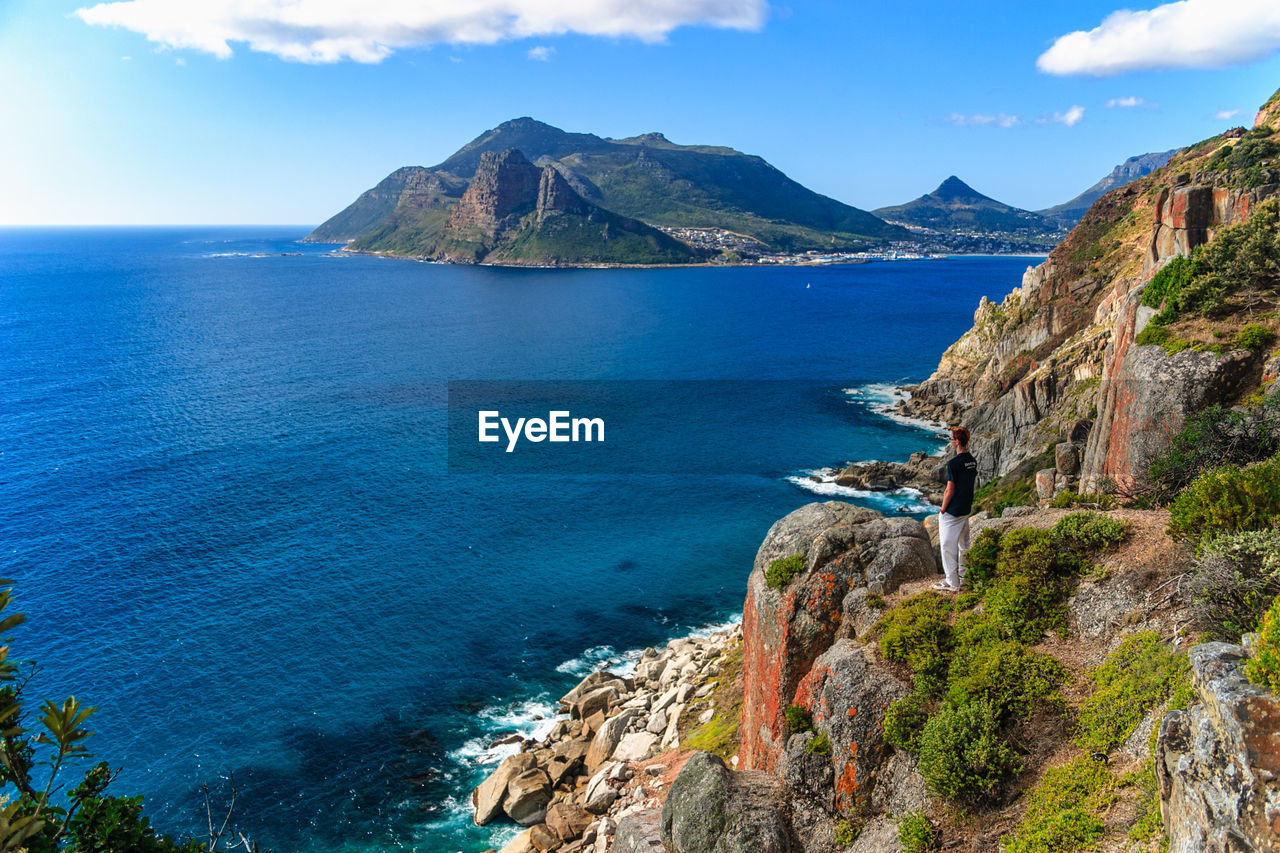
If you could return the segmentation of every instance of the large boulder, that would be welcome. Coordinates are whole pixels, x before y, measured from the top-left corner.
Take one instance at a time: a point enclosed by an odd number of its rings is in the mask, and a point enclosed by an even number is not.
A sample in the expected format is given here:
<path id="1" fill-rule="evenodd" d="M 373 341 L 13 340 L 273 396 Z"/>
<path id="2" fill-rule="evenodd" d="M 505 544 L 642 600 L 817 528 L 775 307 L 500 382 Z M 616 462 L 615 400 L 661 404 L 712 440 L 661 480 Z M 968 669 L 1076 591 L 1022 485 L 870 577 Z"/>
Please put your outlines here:
<path id="1" fill-rule="evenodd" d="M 629 724 L 640 712 L 635 709 L 627 709 L 605 721 L 596 733 L 588 749 L 584 761 L 587 772 L 592 774 L 605 761 L 609 759 L 617 748 Z"/>
<path id="2" fill-rule="evenodd" d="M 1172 711 L 1163 718 L 1156 749 L 1156 767 L 1165 827 L 1169 837 L 1171 853 L 1238 853 L 1280 850 L 1280 698 L 1244 678 L 1245 649 L 1224 643 L 1208 643 L 1191 649 L 1192 682 L 1201 703 L 1186 710 Z"/>
<path id="3" fill-rule="evenodd" d="M 534 768 L 536 761 L 533 755 L 526 753 L 520 753 L 506 757 L 494 772 L 472 792 L 472 801 L 475 811 L 473 818 L 476 825 L 483 827 L 502 814 L 508 785 L 512 779 Z"/>
<path id="4" fill-rule="evenodd" d="M 661 813 L 656 809 L 644 809 L 619 818 L 613 844 L 613 853 L 667 853 L 662 841 L 662 826 Z"/>
<path id="5" fill-rule="evenodd" d="M 863 586 L 882 593 L 892 591 L 903 582 L 937 572 L 937 562 L 923 527 L 915 520 L 904 518 L 887 519 L 874 511 L 837 501 L 805 505 L 774 524 L 759 549 L 749 581 L 743 618 L 744 696 L 739 765 L 744 769 L 775 769 L 787 736 L 784 715 L 799 683 L 819 655 L 831 646 L 841 629 L 844 599 L 851 590 Z M 765 572 L 775 560 L 803 553 L 805 570 L 780 590 L 767 584 Z"/>
<path id="6" fill-rule="evenodd" d="M 504 808 L 509 817 L 523 826 L 532 826 L 545 820 L 547 807 L 552 797 L 552 786 L 550 778 L 545 771 L 535 768 L 512 778 L 508 784 Z"/>
<path id="7" fill-rule="evenodd" d="M 836 807 L 843 810 L 859 809 L 866 805 L 879 769 L 889 750 L 883 739 L 883 723 L 886 709 L 893 702 L 910 694 L 911 688 L 885 669 L 877 665 L 869 647 L 843 638 L 816 660 L 810 672 L 801 682 L 796 693 L 796 703 L 805 707 L 811 712 L 815 729 L 826 734 L 830 741 Z"/>
<path id="8" fill-rule="evenodd" d="M 673 783 L 662 810 L 662 839 L 669 853 L 799 853 L 785 811 L 786 789 L 776 777 L 760 771 L 732 772 L 714 755 L 702 751 L 689 759 Z"/>

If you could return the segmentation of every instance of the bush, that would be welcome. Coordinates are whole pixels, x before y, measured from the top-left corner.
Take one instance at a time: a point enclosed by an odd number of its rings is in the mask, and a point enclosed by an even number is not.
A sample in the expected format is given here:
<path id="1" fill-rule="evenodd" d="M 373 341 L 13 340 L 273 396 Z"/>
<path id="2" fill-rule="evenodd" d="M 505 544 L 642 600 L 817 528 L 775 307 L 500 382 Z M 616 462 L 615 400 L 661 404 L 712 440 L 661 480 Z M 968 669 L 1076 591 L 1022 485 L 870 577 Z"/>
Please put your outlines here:
<path id="1" fill-rule="evenodd" d="M 834 837 L 836 844 L 842 847 L 847 847 L 853 844 L 857 839 L 862 827 L 848 819 L 841 819 L 837 824 L 835 828 Z"/>
<path id="2" fill-rule="evenodd" d="M 1191 584 L 1192 613 L 1196 627 L 1213 639 L 1237 643 L 1243 634 L 1252 631 L 1280 591 L 1280 529 L 1220 535 L 1203 543 Z"/>
<path id="3" fill-rule="evenodd" d="M 796 554 L 791 556 L 772 561 L 766 569 L 765 576 L 767 585 L 776 589 L 781 589 L 787 586 L 794 577 L 805 570 L 805 554 Z"/>
<path id="4" fill-rule="evenodd" d="M 952 631 L 948 619 L 950 604 L 937 593 L 927 592 L 910 599 L 881 618 L 876 627 L 880 633 L 879 646 L 882 654 L 888 660 L 908 665 L 916 676 L 917 688 L 931 694 L 940 692 L 945 683 L 945 677 L 952 640 Z"/>
<path id="5" fill-rule="evenodd" d="M 1276 339 L 1276 335 L 1268 326 L 1257 323 L 1251 323 L 1241 328 L 1237 334 L 1234 342 L 1235 348 L 1258 352 L 1265 351 Z"/>
<path id="6" fill-rule="evenodd" d="M 919 737 L 929 716 L 925 704 L 925 699 L 916 692 L 893 702 L 886 711 L 883 724 L 884 738 L 887 743 L 911 752 L 917 752 L 919 748 Z"/>
<path id="7" fill-rule="evenodd" d="M 922 813 L 918 811 L 913 811 L 901 817 L 898 821 L 898 839 L 904 853 L 933 853 L 940 848 L 938 834 L 929 819 Z"/>
<path id="8" fill-rule="evenodd" d="M 1007 533 L 1003 539 L 996 570 L 997 578 L 985 594 L 986 609 L 993 623 L 1005 637 L 1031 644 L 1039 641 L 1046 630 L 1059 629 L 1065 624 L 1065 610 L 1062 605 L 1070 588 L 1065 576 L 1075 573 L 1077 566 L 1075 559 L 1062 553 L 1051 532 L 1022 527 Z"/>
<path id="9" fill-rule="evenodd" d="M 813 730 L 812 715 L 808 709 L 798 704 L 792 704 L 784 711 L 788 729 L 792 733 L 799 733 Z"/>
<path id="10" fill-rule="evenodd" d="M 1029 796 L 1027 810 L 1015 833 L 1003 839 L 1002 849 L 1007 853 L 1039 853 L 1087 849 L 1104 835 L 1105 825 L 1097 814 L 1117 799 L 1114 791 L 1115 781 L 1107 767 L 1085 756 L 1046 771 L 1042 780 Z"/>
<path id="11" fill-rule="evenodd" d="M 1095 691 L 1082 702 L 1078 713 L 1076 742 L 1081 748 L 1103 752 L 1126 741 L 1149 711 L 1168 699 L 1176 706 L 1185 706 L 1190 700 L 1189 665 L 1186 657 L 1162 641 L 1154 631 L 1145 631 L 1126 638 L 1104 663 L 1092 671 L 1089 676 Z"/>
<path id="12" fill-rule="evenodd" d="M 1117 504 L 1116 498 L 1112 495 L 1103 493 L 1077 493 L 1069 491 L 1063 491 L 1054 496 L 1049 504 L 1050 508 L 1063 509 L 1078 505 L 1092 505 L 1103 510 L 1113 509 Z"/>
<path id="13" fill-rule="evenodd" d="M 1242 468 L 1228 465 L 1201 473 L 1177 498 L 1171 508 L 1170 535 L 1186 538 L 1197 543 L 1215 534 L 1274 527 L 1280 519 L 1280 453 L 1268 459 Z"/>
<path id="14" fill-rule="evenodd" d="M 1252 652 L 1252 656 L 1246 664 L 1246 675 L 1251 682 L 1268 688 L 1276 693 L 1280 693 L 1280 598 L 1278 596 L 1264 616 L 1259 632 L 1258 640 Z"/>
<path id="15" fill-rule="evenodd" d="M 807 753 L 826 756 L 831 754 L 831 745 L 829 737 L 826 733 L 819 733 L 808 741 L 805 748 Z"/>
<path id="16" fill-rule="evenodd" d="M 1001 639 L 992 639 L 985 642 L 960 643 L 950 668 L 947 701 L 958 706 L 979 699 L 991 704 L 1001 721 L 1028 717 L 1039 702 L 1057 697 L 1057 688 L 1066 678 L 1067 672 L 1058 661 L 1048 655 L 1032 651 L 1013 641 Z"/>
<path id="17" fill-rule="evenodd" d="M 980 589 L 994 579 L 1001 545 L 1002 535 L 997 529 L 989 528 L 980 533 L 972 542 L 965 556 L 966 580 L 973 588 Z"/>
<path id="18" fill-rule="evenodd" d="M 1127 521 L 1094 512 L 1083 511 L 1069 514 L 1060 519 L 1051 530 L 1051 534 L 1061 547 L 1079 557 L 1103 551 L 1118 545 L 1128 535 L 1129 525 Z"/>
<path id="19" fill-rule="evenodd" d="M 1001 735 L 999 717 L 993 704 L 983 699 L 958 706 L 946 705 L 926 723 L 920 737 L 919 769 L 930 791 L 936 796 L 965 803 L 979 803 L 993 797 L 1001 784 L 1021 769 L 1021 762 Z"/>
<path id="20" fill-rule="evenodd" d="M 1244 465 L 1265 459 L 1280 451 L 1280 397 L 1274 397 L 1244 412 L 1216 405 L 1211 406 L 1189 417 L 1182 428 L 1172 438 L 1168 447 L 1148 457 L 1145 465 L 1153 490 L 1153 497 L 1159 502 L 1165 502 L 1184 489 L 1203 471 L 1227 464 Z"/>

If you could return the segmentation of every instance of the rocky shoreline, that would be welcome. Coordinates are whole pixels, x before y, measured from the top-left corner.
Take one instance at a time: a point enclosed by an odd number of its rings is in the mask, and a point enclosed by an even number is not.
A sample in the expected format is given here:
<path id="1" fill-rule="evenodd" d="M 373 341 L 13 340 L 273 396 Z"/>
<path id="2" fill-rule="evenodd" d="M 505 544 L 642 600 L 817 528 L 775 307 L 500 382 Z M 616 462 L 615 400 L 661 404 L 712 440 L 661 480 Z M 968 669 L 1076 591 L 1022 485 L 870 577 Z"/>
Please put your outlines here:
<path id="1" fill-rule="evenodd" d="M 522 741 L 519 752 L 507 757 L 471 794 L 475 824 L 483 826 L 505 818 L 527 828 L 501 848 L 500 853 L 603 853 L 610 850 L 648 850 L 643 844 L 650 828 L 656 834 L 660 829 L 645 822 L 623 821 L 627 839 L 615 840 L 620 820 L 660 809 L 670 785 L 692 752 L 680 749 L 682 737 L 694 727 L 710 722 L 716 714 L 717 687 L 724 682 L 727 693 L 742 695 L 733 654 L 741 647 L 741 624 L 706 636 L 694 635 L 673 639 L 662 649 L 646 648 L 631 674 L 619 675 L 604 669 L 590 674 L 560 700 L 561 718 L 544 739 Z"/>

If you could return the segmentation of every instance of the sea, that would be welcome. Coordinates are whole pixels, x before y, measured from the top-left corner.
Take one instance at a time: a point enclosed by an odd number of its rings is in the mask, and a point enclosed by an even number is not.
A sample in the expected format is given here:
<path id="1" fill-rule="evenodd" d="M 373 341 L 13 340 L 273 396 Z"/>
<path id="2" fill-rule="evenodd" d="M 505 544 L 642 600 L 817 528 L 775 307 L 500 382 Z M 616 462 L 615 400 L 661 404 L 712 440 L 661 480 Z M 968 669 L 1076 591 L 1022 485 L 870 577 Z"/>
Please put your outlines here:
<path id="1" fill-rule="evenodd" d="M 515 835 L 513 824 L 471 825 L 468 792 L 515 746 L 494 744 L 512 733 L 538 737 L 555 722 L 558 697 L 596 667 L 625 671 L 644 648 L 737 621 L 755 551 L 773 521 L 810 501 L 839 499 L 921 518 L 929 509 L 915 492 L 875 494 L 840 487 L 814 473 L 852 460 L 896 460 L 944 445 L 935 428 L 889 414 L 898 386 L 927 378 L 945 348 L 969 327 L 980 296 L 1002 299 L 1036 258 L 970 257 L 832 266 L 565 270 L 464 267 L 355 255 L 300 241 L 307 227 L 0 229 L 0 569 L 28 623 L 12 631 L 12 656 L 29 662 L 28 702 L 71 695 L 94 707 L 92 756 L 121 770 L 112 790 L 141 797 L 156 828 L 178 836 L 205 837 L 205 790 L 219 815 L 235 794 L 235 825 L 275 851 L 485 851 Z M 567 407 L 606 389 L 615 408 L 645 409 L 655 398 L 697 400 L 662 412 L 663 427 L 629 432 L 632 465 L 622 463 L 607 439 L 590 461 L 563 469 L 516 463 L 518 450 L 458 461 L 449 451 L 479 440 L 450 421 L 450 402 L 468 382 L 555 388 Z"/>

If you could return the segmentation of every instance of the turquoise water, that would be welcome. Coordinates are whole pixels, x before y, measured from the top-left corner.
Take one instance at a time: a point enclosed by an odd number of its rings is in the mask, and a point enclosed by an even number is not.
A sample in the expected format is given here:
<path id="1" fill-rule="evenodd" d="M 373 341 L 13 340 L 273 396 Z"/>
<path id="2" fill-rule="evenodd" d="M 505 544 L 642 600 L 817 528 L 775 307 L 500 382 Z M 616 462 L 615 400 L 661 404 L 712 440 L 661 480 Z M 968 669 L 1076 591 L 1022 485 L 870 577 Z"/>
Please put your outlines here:
<path id="1" fill-rule="evenodd" d="M 243 827 L 279 850 L 480 851 L 510 835 L 511 827 L 470 827 L 464 796 L 501 753 L 487 748 L 498 732 L 545 728 L 555 697 L 593 667 L 739 613 L 755 548 L 774 519 L 815 498 L 804 472 L 850 459 L 898 459 L 939 443 L 928 433 L 874 412 L 888 385 L 927 377 L 944 348 L 968 327 L 980 295 L 1000 298 L 1018 283 L 1027 259 L 974 258 L 837 267 L 565 271 L 468 268 L 349 256 L 294 242 L 306 228 L 0 230 L 0 554 L 30 622 L 16 633 L 15 651 L 41 663 L 31 691 L 97 704 L 95 755 L 123 768 L 117 790 L 145 795 L 148 812 L 166 832 L 199 832 L 201 782 L 224 792 L 234 771 Z M 622 474 L 609 461 L 559 477 L 494 466 L 450 470 L 447 443 L 449 380 L 672 380 L 707 392 L 678 425 L 638 448 L 654 468 Z M 919 503 L 907 495 L 851 497 L 886 511 Z"/>

